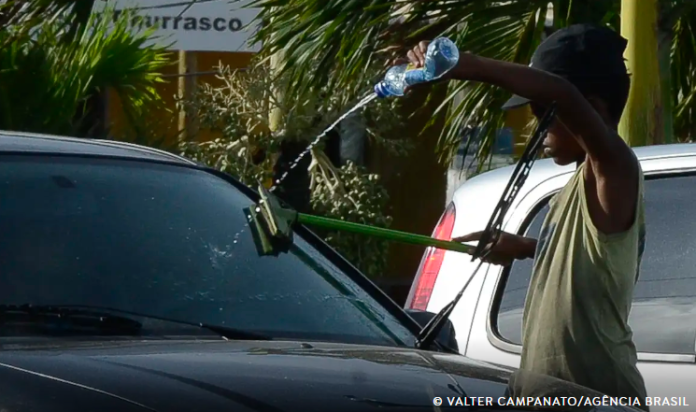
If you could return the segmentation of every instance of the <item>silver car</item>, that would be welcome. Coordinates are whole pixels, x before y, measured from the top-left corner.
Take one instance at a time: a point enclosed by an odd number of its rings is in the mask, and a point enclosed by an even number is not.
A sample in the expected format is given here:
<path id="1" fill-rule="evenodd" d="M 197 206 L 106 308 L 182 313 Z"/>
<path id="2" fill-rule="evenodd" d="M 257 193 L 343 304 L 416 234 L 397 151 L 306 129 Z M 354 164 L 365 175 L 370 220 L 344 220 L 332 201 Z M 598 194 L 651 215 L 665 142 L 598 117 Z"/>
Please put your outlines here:
<path id="1" fill-rule="evenodd" d="M 696 220 L 690 211 L 696 204 L 696 144 L 677 144 L 635 148 L 645 174 L 645 196 L 647 235 L 646 248 L 629 321 L 638 351 L 639 367 L 645 380 L 649 397 L 660 397 L 659 404 L 652 406 L 651 410 L 694 409 L 696 401 Z M 467 357 L 513 367 L 519 367 L 521 348 L 521 325 L 524 301 L 529 284 L 533 260 L 516 261 L 511 267 L 484 265 L 478 272 L 450 317 L 455 327 L 459 350 Z M 433 235 L 444 240 L 484 229 L 514 167 L 505 167 L 474 177 L 458 188 L 435 229 Z M 406 307 L 436 312 L 452 300 L 474 271 L 476 265 L 468 255 L 455 252 L 427 249 L 406 302 Z M 543 220 L 548 210 L 547 201 L 563 187 L 575 170 L 575 165 L 560 167 L 551 160 L 539 160 L 535 165 L 511 208 L 503 227 L 504 231 L 537 237 Z"/>

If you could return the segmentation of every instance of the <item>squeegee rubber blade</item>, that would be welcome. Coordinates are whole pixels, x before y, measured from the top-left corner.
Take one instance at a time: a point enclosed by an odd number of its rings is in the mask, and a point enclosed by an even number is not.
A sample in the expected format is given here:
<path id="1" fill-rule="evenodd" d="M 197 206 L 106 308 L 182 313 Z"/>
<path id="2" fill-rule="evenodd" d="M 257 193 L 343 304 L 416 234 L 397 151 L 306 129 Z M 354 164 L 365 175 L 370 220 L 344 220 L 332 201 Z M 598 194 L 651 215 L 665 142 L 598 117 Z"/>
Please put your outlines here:
<path id="1" fill-rule="evenodd" d="M 268 235 L 268 230 L 265 226 L 263 217 L 252 208 L 246 208 L 243 210 L 249 223 L 249 226 L 256 249 L 259 256 L 277 255 L 276 251 Z"/>
<path id="2" fill-rule="evenodd" d="M 259 193 L 261 200 L 259 203 L 259 207 L 265 223 L 267 227 L 269 236 L 272 237 L 279 237 L 284 235 L 278 223 L 278 216 L 276 216 L 276 210 L 279 210 L 280 206 L 275 198 L 268 190 L 263 187 L 259 187 Z"/>

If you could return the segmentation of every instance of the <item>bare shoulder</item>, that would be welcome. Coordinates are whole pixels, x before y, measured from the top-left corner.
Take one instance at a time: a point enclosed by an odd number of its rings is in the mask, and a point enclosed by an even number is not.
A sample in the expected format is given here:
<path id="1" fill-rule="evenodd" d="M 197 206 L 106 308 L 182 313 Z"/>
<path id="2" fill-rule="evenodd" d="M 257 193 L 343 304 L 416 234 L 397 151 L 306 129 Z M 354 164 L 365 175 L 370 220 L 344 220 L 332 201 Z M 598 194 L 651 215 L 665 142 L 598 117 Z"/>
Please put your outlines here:
<path id="1" fill-rule="evenodd" d="M 593 220 L 598 229 L 607 234 L 621 232 L 631 227 L 635 218 L 636 206 L 638 201 L 640 182 L 642 175 L 639 161 L 632 149 L 616 134 L 612 139 L 612 143 L 607 146 L 607 152 L 598 158 L 590 159 L 590 167 L 586 176 L 586 186 L 589 190 L 588 197 L 588 202 Z"/>
<path id="2" fill-rule="evenodd" d="M 597 180 L 601 180 L 626 183 L 628 181 L 636 182 L 641 173 L 638 159 L 634 152 L 622 138 L 614 130 L 608 134 L 608 141 L 605 147 L 604 153 L 599 156 L 590 157 L 590 161 L 592 169 Z"/>

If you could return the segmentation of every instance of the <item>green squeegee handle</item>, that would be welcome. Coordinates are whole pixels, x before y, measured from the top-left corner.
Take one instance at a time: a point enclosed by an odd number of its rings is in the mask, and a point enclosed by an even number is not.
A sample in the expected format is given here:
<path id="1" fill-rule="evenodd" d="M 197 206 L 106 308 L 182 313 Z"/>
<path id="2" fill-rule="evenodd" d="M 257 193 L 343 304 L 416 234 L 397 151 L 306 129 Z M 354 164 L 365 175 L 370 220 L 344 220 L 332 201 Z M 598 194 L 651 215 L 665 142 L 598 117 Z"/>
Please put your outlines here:
<path id="1" fill-rule="evenodd" d="M 431 247 L 470 254 L 474 251 L 475 247 L 456 242 L 439 240 L 426 236 L 404 232 L 383 228 L 374 227 L 367 225 L 317 216 L 298 213 L 296 223 L 312 226 L 321 227 L 326 229 L 357 233 L 367 236 L 382 238 L 388 240 L 411 244 Z"/>

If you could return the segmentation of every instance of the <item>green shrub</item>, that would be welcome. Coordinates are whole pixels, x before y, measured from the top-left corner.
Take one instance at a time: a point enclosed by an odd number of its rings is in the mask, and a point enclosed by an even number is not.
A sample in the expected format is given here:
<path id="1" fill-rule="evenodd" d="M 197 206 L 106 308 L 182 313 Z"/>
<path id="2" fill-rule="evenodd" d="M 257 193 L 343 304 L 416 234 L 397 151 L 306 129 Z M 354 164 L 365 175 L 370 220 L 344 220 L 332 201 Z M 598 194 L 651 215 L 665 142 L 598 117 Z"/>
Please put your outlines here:
<path id="1" fill-rule="evenodd" d="M 279 97 L 284 85 L 282 76 L 272 76 L 266 65 L 259 63 L 244 71 L 233 71 L 225 67 L 219 67 L 222 86 L 202 85 L 197 96 L 189 101 L 179 102 L 180 108 L 196 115 L 200 129 L 214 132 L 218 137 L 206 142 L 180 141 L 180 151 L 183 155 L 235 176 L 242 182 L 253 187 L 260 182 L 271 183 L 273 166 L 285 141 L 294 141 L 308 144 L 348 108 L 339 103 L 342 99 L 328 97 L 320 98 L 323 90 L 311 89 L 306 95 L 284 100 Z M 392 221 L 387 210 L 388 192 L 379 182 L 379 177 L 350 162 L 339 167 L 334 166 L 324 152 L 321 144 L 311 150 L 311 164 L 308 170 L 310 178 L 310 205 L 314 213 L 324 216 L 381 227 L 388 227 Z M 386 242 L 351 233 L 314 230 L 362 271 L 371 276 L 381 276 L 386 266 L 388 250 Z M 363 116 L 367 123 L 369 138 L 401 152 L 408 147 L 387 137 L 401 122 L 396 114 L 395 101 L 379 101 L 364 110 Z"/>

